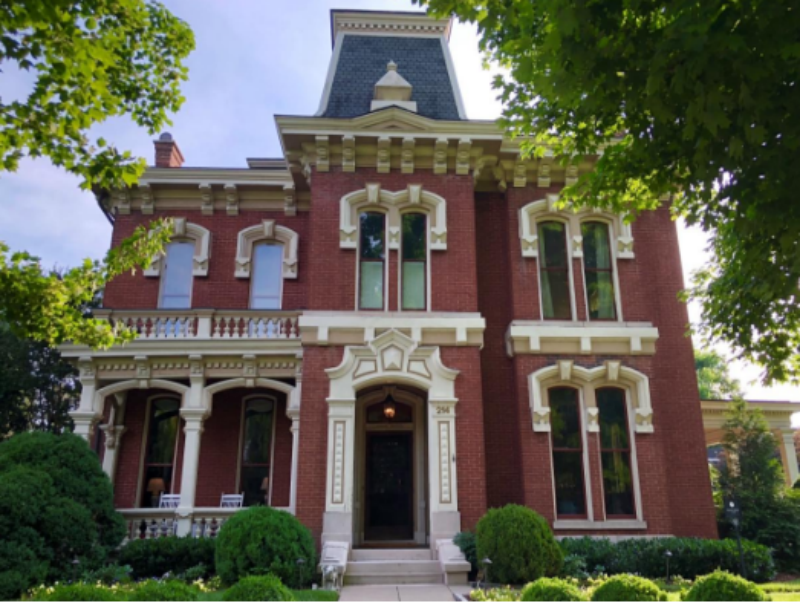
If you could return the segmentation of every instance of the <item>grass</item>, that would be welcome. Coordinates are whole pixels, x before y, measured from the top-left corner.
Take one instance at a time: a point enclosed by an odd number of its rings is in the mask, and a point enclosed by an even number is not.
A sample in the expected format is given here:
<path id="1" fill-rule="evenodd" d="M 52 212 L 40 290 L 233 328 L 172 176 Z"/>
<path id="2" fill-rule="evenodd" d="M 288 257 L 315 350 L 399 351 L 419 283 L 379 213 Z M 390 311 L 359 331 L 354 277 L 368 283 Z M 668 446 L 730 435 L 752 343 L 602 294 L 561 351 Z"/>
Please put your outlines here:
<path id="1" fill-rule="evenodd" d="M 292 590 L 296 601 L 311 602 L 319 601 L 322 602 L 329 602 L 338 601 L 339 597 L 338 593 L 332 591 L 322 590 Z M 201 593 L 199 601 L 222 601 L 225 590 L 220 590 Z"/>

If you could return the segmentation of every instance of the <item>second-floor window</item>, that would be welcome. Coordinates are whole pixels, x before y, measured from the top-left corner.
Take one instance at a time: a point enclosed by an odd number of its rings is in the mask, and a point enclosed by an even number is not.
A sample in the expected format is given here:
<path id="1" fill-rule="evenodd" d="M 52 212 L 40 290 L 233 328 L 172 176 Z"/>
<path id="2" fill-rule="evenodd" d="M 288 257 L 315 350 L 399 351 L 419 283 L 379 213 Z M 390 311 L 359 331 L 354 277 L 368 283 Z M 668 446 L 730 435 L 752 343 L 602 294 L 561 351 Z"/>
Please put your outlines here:
<path id="1" fill-rule="evenodd" d="M 551 414 L 551 440 L 557 517 L 562 518 L 582 518 L 586 516 L 586 499 L 584 481 L 584 466 L 583 443 L 581 420 L 581 410 L 578 390 L 570 387 L 554 387 L 548 391 Z"/>
<path id="2" fill-rule="evenodd" d="M 275 401 L 269 398 L 252 398 L 245 401 L 242 447 L 241 472 L 241 484 L 240 488 L 244 495 L 244 505 L 249 506 L 261 504 L 270 505 L 270 486 L 274 425 Z"/>
<path id="3" fill-rule="evenodd" d="M 616 320 L 616 310 L 612 258 L 608 225 L 601 222 L 584 222 L 581 226 L 583 243 L 584 273 L 588 315 L 590 320 Z"/>
<path id="4" fill-rule="evenodd" d="M 563 222 L 550 221 L 538 224 L 541 302 L 543 319 L 566 320 L 572 320 L 572 313 L 569 259 L 567 247 L 566 226 Z"/>
<path id="5" fill-rule="evenodd" d="M 193 262 L 195 246 L 193 242 L 185 241 L 173 241 L 167 245 L 161 279 L 161 286 L 159 307 L 165 309 L 187 309 L 191 307 L 191 299 L 193 280 Z"/>
<path id="6" fill-rule="evenodd" d="M 402 214 L 402 265 L 401 269 L 402 287 L 402 310 L 425 310 L 427 305 L 427 218 L 424 214 L 414 213 Z"/>
<path id="7" fill-rule="evenodd" d="M 281 310 L 283 277 L 283 245 L 271 243 L 256 243 L 253 248 L 250 307 L 251 309 L 272 310 Z"/>
<path id="8" fill-rule="evenodd" d="M 386 253 L 385 236 L 385 215 L 377 212 L 365 212 L 360 214 L 359 261 L 359 309 L 368 310 L 384 310 L 385 286 L 385 257 Z"/>

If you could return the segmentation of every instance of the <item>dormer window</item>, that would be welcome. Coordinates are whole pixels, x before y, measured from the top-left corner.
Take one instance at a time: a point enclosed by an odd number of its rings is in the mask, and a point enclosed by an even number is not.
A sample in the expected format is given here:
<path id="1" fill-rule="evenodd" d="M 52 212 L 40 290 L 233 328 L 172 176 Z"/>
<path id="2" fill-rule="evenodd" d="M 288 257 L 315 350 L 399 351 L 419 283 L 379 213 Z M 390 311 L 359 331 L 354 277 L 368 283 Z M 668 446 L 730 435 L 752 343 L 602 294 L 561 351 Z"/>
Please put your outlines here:
<path id="1" fill-rule="evenodd" d="M 387 66 L 387 73 L 376 83 L 374 91 L 374 99 L 371 103 L 371 111 L 375 111 L 381 109 L 391 106 L 397 106 L 412 112 L 417 112 L 417 103 L 411 100 L 413 86 L 397 72 L 397 64 L 390 60 Z"/>
<path id="2" fill-rule="evenodd" d="M 161 287 L 159 307 L 165 309 L 187 309 L 191 307 L 191 299 L 193 279 L 193 266 L 195 246 L 194 242 L 181 240 L 169 243 L 166 248 L 161 279 Z"/>

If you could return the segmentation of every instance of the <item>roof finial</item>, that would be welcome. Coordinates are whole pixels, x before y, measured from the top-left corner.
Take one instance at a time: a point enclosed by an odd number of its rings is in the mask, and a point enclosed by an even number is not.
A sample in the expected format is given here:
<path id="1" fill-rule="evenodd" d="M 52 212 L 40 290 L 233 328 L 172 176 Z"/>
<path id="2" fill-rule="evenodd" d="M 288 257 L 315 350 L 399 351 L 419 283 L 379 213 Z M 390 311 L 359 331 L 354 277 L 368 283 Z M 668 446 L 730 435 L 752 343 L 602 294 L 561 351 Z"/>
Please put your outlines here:
<path id="1" fill-rule="evenodd" d="M 397 71 L 397 64 L 392 60 L 390 60 L 387 66 L 387 72 L 392 71 Z"/>

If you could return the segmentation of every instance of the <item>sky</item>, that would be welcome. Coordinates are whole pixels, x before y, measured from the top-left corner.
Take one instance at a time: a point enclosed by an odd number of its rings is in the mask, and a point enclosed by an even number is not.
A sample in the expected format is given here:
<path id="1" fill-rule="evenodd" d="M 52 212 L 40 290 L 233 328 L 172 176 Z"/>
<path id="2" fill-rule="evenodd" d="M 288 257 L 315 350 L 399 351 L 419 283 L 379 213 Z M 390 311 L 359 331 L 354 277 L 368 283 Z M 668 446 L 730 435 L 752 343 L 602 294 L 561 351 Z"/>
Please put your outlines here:
<path id="1" fill-rule="evenodd" d="M 246 167 L 246 157 L 278 157 L 281 153 L 273 118 L 275 114 L 313 115 L 317 111 L 331 53 L 329 10 L 335 8 L 386 10 L 420 10 L 409 0 L 162 0 L 172 12 L 189 23 L 195 34 L 197 48 L 188 58 L 189 80 L 182 88 L 186 101 L 169 128 L 186 158 L 186 166 Z M 0 175 L 0 238 L 14 250 L 26 250 L 41 258 L 45 266 L 71 267 L 86 258 L 101 259 L 108 247 L 112 230 L 90 193 L 79 190 L 79 180 L 44 160 L 23 160 L 17 173 Z M 491 87 L 491 73 L 483 70 L 474 27 L 456 23 L 449 43 L 469 119 L 494 119 L 502 110 Z M 92 129 L 91 136 L 102 136 L 121 149 L 127 149 L 153 163 L 153 137 L 128 119 L 113 119 Z M 800 387 L 784 385 L 767 388 L 758 385 L 759 368 L 732 361 L 731 373 L 741 380 L 748 399 L 800 401 Z M 707 261 L 706 238 L 703 232 L 678 225 L 685 280 Z M 5 100 L 24 97 L 32 84 L 28 75 L 4 67 L 1 92 Z M 697 321 L 700 309 L 690 305 L 690 320 Z"/>

